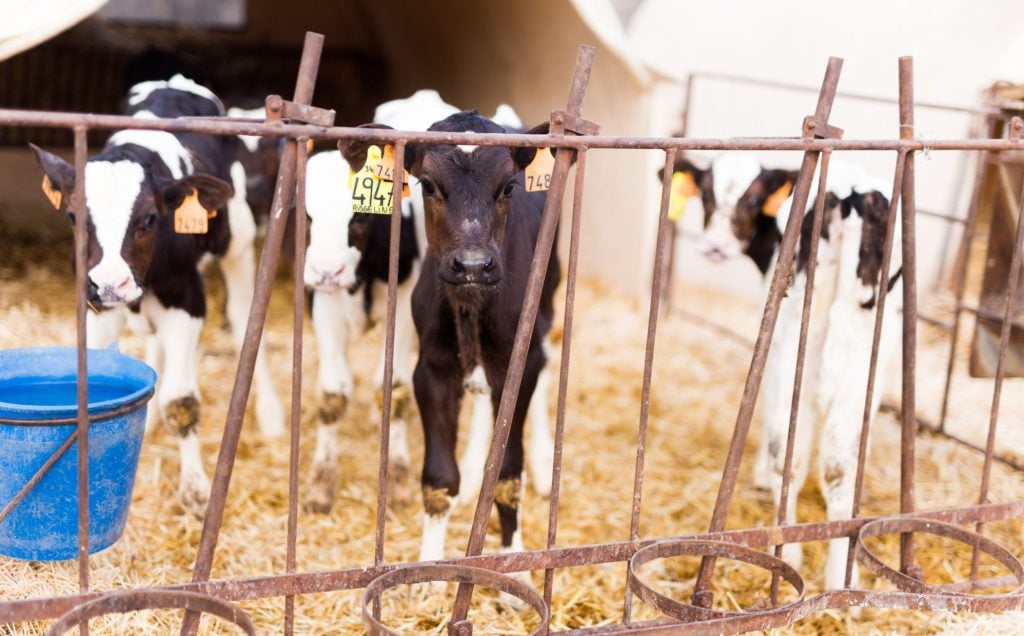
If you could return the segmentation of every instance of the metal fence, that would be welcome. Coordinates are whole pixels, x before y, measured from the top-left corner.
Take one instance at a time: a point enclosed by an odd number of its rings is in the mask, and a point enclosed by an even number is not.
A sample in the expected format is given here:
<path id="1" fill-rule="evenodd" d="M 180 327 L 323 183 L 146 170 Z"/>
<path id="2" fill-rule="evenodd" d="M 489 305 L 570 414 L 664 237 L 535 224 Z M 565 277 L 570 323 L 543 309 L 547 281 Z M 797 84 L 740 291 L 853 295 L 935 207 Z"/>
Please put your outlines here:
<path id="1" fill-rule="evenodd" d="M 50 631 L 57 634 L 100 614 L 163 607 L 186 609 L 181 633 L 196 633 L 201 612 L 218 615 L 254 634 L 252 619 L 233 602 L 253 598 L 285 597 L 284 633 L 293 633 L 295 595 L 363 588 L 363 619 L 369 633 L 394 633 L 380 622 L 380 593 L 395 585 L 436 580 L 460 582 L 448 633 L 470 635 L 474 626 L 466 619 L 472 585 L 485 585 L 520 597 L 541 615 L 537 633 L 547 633 L 554 570 L 582 565 L 625 562 L 629 572 L 621 623 L 576 631 L 587 634 L 734 632 L 781 626 L 825 609 L 859 606 L 957 611 L 995 611 L 1024 608 L 1024 567 L 1010 551 L 980 533 L 984 522 L 1024 517 L 1024 501 L 990 505 L 987 495 L 1009 332 L 1012 294 L 1018 282 L 1024 223 L 1018 223 L 1010 280 L 1004 303 L 999 366 L 996 374 L 979 505 L 916 513 L 913 478 L 916 420 L 914 370 L 917 320 L 915 254 L 915 153 L 927 147 L 915 137 L 912 59 L 900 58 L 899 139 L 845 140 L 829 120 L 843 61 L 830 58 L 814 114 L 803 119 L 800 137 L 711 139 L 598 136 L 596 126 L 580 117 L 595 49 L 581 46 L 565 109 L 552 111 L 550 136 L 416 132 L 333 127 L 333 112 L 311 107 L 323 37 L 308 33 L 293 99 L 267 98 L 267 122 L 220 119 L 142 120 L 119 116 L 0 110 L 0 126 L 50 126 L 74 131 L 76 180 L 72 206 L 83 210 L 87 131 L 132 128 L 224 135 L 263 135 L 285 139 L 272 209 L 191 584 L 102 593 L 89 592 L 88 491 L 85 331 L 85 214 L 77 214 L 75 235 L 78 348 L 78 403 L 79 541 L 79 594 L 0 603 L 0 624 L 59 618 Z M 308 139 L 357 139 L 393 144 L 398 159 L 410 142 L 559 148 L 525 297 L 465 557 L 431 564 L 388 563 L 384 560 L 391 388 L 401 189 L 396 187 L 393 202 L 374 561 L 364 567 L 318 572 L 296 572 L 297 520 L 305 217 L 305 170 Z M 870 372 L 861 431 L 855 504 L 846 520 L 775 526 L 724 531 L 781 300 L 789 282 L 801 222 L 808 205 L 813 172 L 820 166 L 820 185 L 813 206 L 815 228 L 822 222 L 829 159 L 834 151 L 879 150 L 897 153 L 881 277 L 888 281 L 898 207 L 902 207 L 902 255 L 904 274 L 901 494 L 900 515 L 864 518 L 859 513 L 875 369 Z M 642 538 L 639 529 L 654 351 L 671 233 L 667 214 L 673 161 L 682 150 L 802 150 L 803 160 L 744 389 L 708 533 L 668 538 Z M 662 150 L 665 160 L 646 343 L 629 541 L 557 548 L 559 489 L 587 152 L 605 148 Z M 209 580 L 244 413 L 291 202 L 297 222 L 287 558 L 285 573 L 240 579 Z M 546 549 L 487 556 L 481 554 L 494 492 L 568 176 L 572 151 L 576 151 L 553 471 Z M 836 590 L 807 598 L 802 577 L 778 557 L 781 544 L 851 537 L 850 552 L 874 574 L 893 583 L 896 591 Z M 914 533 L 925 533 L 953 539 L 969 547 L 976 558 L 983 553 L 1002 565 L 1009 575 L 992 579 L 977 579 L 945 586 L 926 585 L 914 563 Z M 764 569 L 793 586 L 797 599 L 780 605 L 773 592 L 767 607 L 739 612 L 712 609 L 714 559 L 732 559 Z M 637 575 L 637 568 L 650 560 L 679 555 L 704 558 L 692 602 L 681 602 L 660 594 Z M 997 153 L 1024 149 L 1021 121 L 1014 120 L 1008 139 L 929 140 L 930 151 L 957 149 Z M 902 536 L 899 570 L 887 566 L 865 546 L 864 539 L 885 534 Z M 663 619 L 636 622 L 631 619 L 634 594 L 663 613 Z M 806 342 L 815 258 L 811 258 L 800 336 L 800 369 Z M 541 594 L 504 574 L 529 570 L 546 571 Z M 876 360 L 887 286 L 880 284 L 871 359 Z M 794 398 L 783 491 L 788 489 L 796 411 Z M 1013 592 L 977 596 L 974 591 L 1008 585 Z M 974 532 L 959 528 L 963 524 L 979 524 Z M 801 373 L 797 372 L 794 391 L 800 391 Z M 755 549 L 776 546 L 775 554 Z"/>

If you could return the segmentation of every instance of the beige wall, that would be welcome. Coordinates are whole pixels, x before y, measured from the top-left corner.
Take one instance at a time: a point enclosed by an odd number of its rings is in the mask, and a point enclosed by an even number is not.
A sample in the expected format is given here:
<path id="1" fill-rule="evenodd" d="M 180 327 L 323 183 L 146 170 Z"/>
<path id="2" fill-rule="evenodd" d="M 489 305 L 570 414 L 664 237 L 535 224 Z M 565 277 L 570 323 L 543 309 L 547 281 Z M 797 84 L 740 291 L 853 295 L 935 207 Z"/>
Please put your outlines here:
<path id="1" fill-rule="evenodd" d="M 437 88 L 446 100 L 464 108 L 476 108 L 486 115 L 502 102 L 513 104 L 528 127 L 548 120 L 551 108 L 564 107 L 579 43 L 597 44 L 598 48 L 589 88 L 583 107 L 583 117 L 602 125 L 602 134 L 644 134 L 648 128 L 648 101 L 644 84 L 622 60 L 601 44 L 569 3 L 540 0 L 504 0 L 484 3 L 456 0 L 430 3 L 377 2 L 368 5 L 389 61 L 394 93 L 401 96 L 423 87 Z M 582 274 L 599 276 L 624 290 L 647 286 L 648 268 L 634 256 L 646 249 L 651 227 L 639 219 L 649 211 L 650 186 L 655 181 L 647 152 L 595 151 L 589 154 L 580 259 Z M 563 231 L 561 237 L 564 247 L 568 232 Z"/>

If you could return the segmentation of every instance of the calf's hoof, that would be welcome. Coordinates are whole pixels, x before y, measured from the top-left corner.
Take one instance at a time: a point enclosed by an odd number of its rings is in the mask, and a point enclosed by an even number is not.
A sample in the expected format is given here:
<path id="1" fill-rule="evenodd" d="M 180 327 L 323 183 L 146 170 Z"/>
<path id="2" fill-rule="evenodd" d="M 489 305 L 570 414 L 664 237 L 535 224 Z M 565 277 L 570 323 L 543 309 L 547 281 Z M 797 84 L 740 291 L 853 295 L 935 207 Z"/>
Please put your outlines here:
<path id="1" fill-rule="evenodd" d="M 187 485 L 183 484 L 179 491 L 180 502 L 184 511 L 199 520 L 203 520 L 206 513 L 209 497 L 209 487 L 203 488 L 196 484 Z"/>
<path id="2" fill-rule="evenodd" d="M 309 496 L 304 505 L 305 511 L 320 514 L 326 514 L 330 512 L 333 506 L 337 485 L 337 471 L 336 467 L 317 464 L 315 470 Z"/>

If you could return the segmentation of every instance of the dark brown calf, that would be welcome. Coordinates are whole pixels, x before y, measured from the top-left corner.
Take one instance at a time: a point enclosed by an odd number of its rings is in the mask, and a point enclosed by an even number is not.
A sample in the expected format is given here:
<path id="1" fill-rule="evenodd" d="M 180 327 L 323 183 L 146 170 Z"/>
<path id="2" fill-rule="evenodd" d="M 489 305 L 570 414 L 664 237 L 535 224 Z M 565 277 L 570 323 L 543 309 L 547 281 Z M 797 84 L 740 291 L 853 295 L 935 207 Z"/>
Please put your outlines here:
<path id="1" fill-rule="evenodd" d="M 443 559 L 447 518 L 460 490 L 460 473 L 455 453 L 460 404 L 467 390 L 474 393 L 488 392 L 495 411 L 500 401 L 546 195 L 526 192 L 522 172 L 537 154 L 534 148 L 409 144 L 405 158 L 406 168 L 418 179 L 424 198 L 427 248 L 420 277 L 413 293 L 412 309 L 421 349 L 412 381 L 422 420 L 426 447 L 422 481 L 425 515 L 420 560 Z M 524 461 L 523 430 L 530 401 L 547 358 L 543 345 L 553 319 L 552 297 L 561 275 L 556 254 L 551 255 L 496 494 L 504 550 L 522 550 L 518 519 Z M 503 133 L 501 127 L 474 111 L 457 113 L 433 125 L 429 131 Z M 342 143 L 342 152 L 355 169 L 365 163 L 366 142 Z M 546 124 L 530 132 L 546 132 Z"/>

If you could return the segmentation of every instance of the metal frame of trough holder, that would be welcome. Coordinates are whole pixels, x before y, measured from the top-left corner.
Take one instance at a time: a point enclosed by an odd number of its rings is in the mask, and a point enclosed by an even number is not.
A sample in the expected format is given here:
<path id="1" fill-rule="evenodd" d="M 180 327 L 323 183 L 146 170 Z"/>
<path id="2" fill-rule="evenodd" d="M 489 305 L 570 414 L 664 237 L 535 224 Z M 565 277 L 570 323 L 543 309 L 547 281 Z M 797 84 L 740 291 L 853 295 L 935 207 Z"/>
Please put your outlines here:
<path id="1" fill-rule="evenodd" d="M 80 382 L 78 420 L 80 492 L 79 594 L 0 602 L 0 624 L 59 618 L 50 633 L 59 633 L 100 614 L 163 607 L 185 609 L 182 633 L 196 633 L 202 612 L 218 615 L 253 633 L 252 619 L 233 602 L 254 598 L 285 597 L 284 634 L 294 632 L 294 595 L 364 588 L 363 617 L 369 633 L 392 633 L 380 618 L 379 594 L 393 585 L 439 580 L 461 583 L 449 631 L 464 636 L 474 629 L 466 617 L 473 585 L 485 585 L 519 596 L 537 611 L 542 619 L 536 633 L 548 632 L 554 569 L 619 561 L 629 568 L 621 623 L 576 631 L 581 634 L 736 632 L 782 626 L 819 611 L 857 605 L 969 611 L 1024 609 L 1024 566 L 1007 550 L 982 534 L 984 522 L 1024 517 L 1024 502 L 986 503 L 1013 298 L 1018 276 L 1012 275 L 1004 300 L 1000 352 L 978 505 L 922 513 L 914 511 L 914 342 L 917 314 L 914 277 L 914 153 L 926 148 L 914 135 L 911 58 L 900 59 L 899 139 L 847 140 L 828 121 L 843 61 L 829 59 L 815 114 L 802 120 L 800 137 L 711 139 L 598 136 L 598 127 L 580 117 L 595 49 L 581 45 L 565 110 L 552 110 L 550 135 L 414 132 L 333 126 L 334 113 L 311 106 L 323 37 L 310 32 L 306 38 L 293 100 L 268 96 L 266 122 L 211 118 L 137 119 L 121 116 L 0 110 L 0 126 L 70 127 L 75 137 L 76 187 L 73 204 L 83 209 L 87 131 L 134 128 L 222 135 L 262 135 L 285 139 L 272 211 L 195 566 L 192 582 L 141 590 L 89 592 L 88 541 L 86 389 Z M 304 249 L 306 140 L 358 139 L 395 145 L 395 158 L 404 156 L 405 143 L 420 142 L 557 148 L 555 168 L 483 482 L 465 557 L 431 564 L 385 563 L 384 557 L 387 468 L 401 188 L 395 188 L 391 216 L 385 370 L 374 561 L 365 567 L 317 572 L 297 572 L 295 558 L 303 305 L 301 278 Z M 905 274 L 901 489 L 900 514 L 877 518 L 858 516 L 865 448 L 861 443 L 856 505 L 846 520 L 775 526 L 724 531 L 724 527 L 785 284 L 793 265 L 798 230 L 810 196 L 811 177 L 819 163 L 822 184 L 833 152 L 868 149 L 897 153 L 891 209 L 902 199 L 902 255 Z M 670 539 L 641 537 L 639 526 L 654 352 L 662 292 L 668 287 L 674 227 L 668 220 L 671 168 L 678 152 L 695 149 L 801 151 L 805 153 L 789 218 L 743 394 L 709 533 Z M 556 547 L 556 531 L 586 156 L 591 149 L 659 149 L 666 154 L 646 344 L 629 538 L 620 541 L 577 547 Z M 240 579 L 209 580 L 256 357 L 292 197 L 296 201 L 295 298 L 287 559 L 284 573 Z M 577 152 L 569 246 L 561 372 L 557 405 L 555 457 L 546 549 L 512 554 L 481 555 L 486 526 L 547 259 L 552 243 L 572 152 Z M 892 591 L 839 590 L 805 598 L 801 576 L 777 557 L 780 544 L 823 540 L 852 536 L 851 555 L 897 587 Z M 712 609 L 713 559 L 739 560 L 772 572 L 771 598 L 763 607 L 738 613 Z M 913 533 L 927 533 L 954 539 L 971 548 L 975 565 L 969 582 L 944 586 L 927 586 L 914 566 Z M 676 555 L 704 557 L 697 588 L 691 603 L 668 599 L 646 585 L 635 571 L 643 562 Z M 85 213 L 76 219 L 79 377 L 85 378 Z M 1024 149 L 1019 134 L 1008 138 L 931 140 L 928 150 L 971 150 L 990 156 Z M 881 563 L 863 544 L 864 537 L 896 533 L 903 537 L 899 572 Z M 795 391 L 799 392 L 814 276 L 810 276 L 803 313 Z M 633 593 L 666 615 L 663 619 L 636 623 L 631 618 Z M 506 576 L 509 572 L 546 570 L 542 595 Z M 984 552 L 1010 573 L 994 579 L 977 579 L 977 559 Z M 1019 272 L 1024 225 L 1016 229 L 1011 272 Z M 883 272 L 889 269 L 896 215 L 890 213 Z M 783 580 L 795 590 L 797 599 L 779 606 L 776 591 Z M 877 350 L 886 289 L 880 286 L 873 351 Z M 823 188 L 816 193 L 813 224 L 822 224 Z M 795 394 L 786 458 L 789 463 L 799 393 Z M 981 596 L 969 591 L 1011 585 L 1014 591 Z M 776 546 L 775 556 L 752 548 Z M 978 523 L 975 533 L 955 526 Z M 872 380 L 864 402 L 871 403 Z"/>

